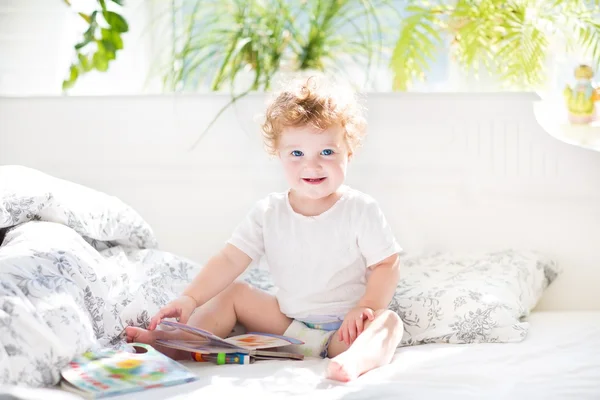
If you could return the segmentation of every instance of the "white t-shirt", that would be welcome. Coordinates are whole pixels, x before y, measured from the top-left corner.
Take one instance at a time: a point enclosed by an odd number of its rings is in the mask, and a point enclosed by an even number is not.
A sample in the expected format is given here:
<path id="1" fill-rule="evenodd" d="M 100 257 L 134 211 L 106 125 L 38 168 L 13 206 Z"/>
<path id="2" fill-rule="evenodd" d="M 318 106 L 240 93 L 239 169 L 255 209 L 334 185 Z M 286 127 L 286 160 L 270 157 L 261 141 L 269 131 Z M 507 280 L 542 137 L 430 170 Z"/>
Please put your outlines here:
<path id="1" fill-rule="evenodd" d="M 368 195 L 344 186 L 342 196 L 332 207 L 320 215 L 309 217 L 296 213 L 289 203 L 288 192 L 274 193 L 259 201 L 235 230 L 229 242 L 255 261 L 265 258 L 277 290 L 276 295 L 281 311 L 292 319 L 311 320 L 318 316 L 343 316 L 359 302 L 366 289 L 368 268 L 401 250 L 377 202 Z"/>

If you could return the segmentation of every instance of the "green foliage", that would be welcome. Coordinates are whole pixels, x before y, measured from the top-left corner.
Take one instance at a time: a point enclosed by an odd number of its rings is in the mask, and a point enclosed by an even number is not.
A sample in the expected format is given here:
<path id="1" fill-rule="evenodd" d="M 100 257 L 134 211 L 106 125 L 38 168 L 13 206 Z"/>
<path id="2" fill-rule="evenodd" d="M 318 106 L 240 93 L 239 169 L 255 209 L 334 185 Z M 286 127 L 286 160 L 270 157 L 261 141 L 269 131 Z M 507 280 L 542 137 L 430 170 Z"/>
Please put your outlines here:
<path id="1" fill-rule="evenodd" d="M 197 0 L 184 31 L 178 41 L 183 44 L 171 61 L 173 66 L 180 65 L 165 75 L 165 82 L 168 88 L 175 89 L 181 84 L 190 85 L 193 79 L 204 76 L 212 76 L 211 89 L 218 90 L 227 82 L 233 82 L 241 71 L 252 70 L 255 77 L 251 86 L 253 90 L 263 87 L 268 87 L 270 78 L 278 69 L 289 38 L 288 28 L 291 18 L 284 5 L 285 0 L 255 1 L 234 0 L 226 1 L 203 1 Z"/>
<path id="2" fill-rule="evenodd" d="M 89 14 L 77 13 L 88 23 L 88 28 L 83 34 L 83 40 L 75 45 L 76 58 L 70 67 L 70 72 L 68 78 L 62 82 L 63 91 L 73 87 L 79 77 L 83 74 L 92 70 L 107 71 L 111 61 L 116 59 L 117 51 L 123 49 L 123 41 L 121 35 L 129 30 L 127 21 L 118 13 L 107 9 L 106 0 L 98 0 L 98 6 L 100 7 Z M 118 5 L 123 6 L 125 0 L 109 0 Z M 69 0 L 63 0 L 67 5 L 71 6 Z"/>
<path id="3" fill-rule="evenodd" d="M 385 0 L 185 0 L 192 8 L 184 13 L 187 17 L 184 28 L 174 39 L 175 50 L 163 75 L 165 88 L 169 90 L 193 90 L 205 84 L 215 91 L 238 86 L 240 76 L 253 76 L 242 92 L 270 89 L 275 73 L 314 70 L 343 75 L 349 62 L 365 66 L 367 71 L 386 54 L 388 37 L 393 37 L 390 64 L 394 90 L 408 90 L 413 82 L 424 79 L 434 59 L 450 38 L 452 55 L 464 69 L 476 75 L 483 69 L 510 88 L 529 89 L 545 81 L 544 68 L 550 41 L 557 37 L 563 39 L 567 48 L 578 47 L 587 50 L 596 64 L 600 64 L 600 0 L 407 0 L 408 5 L 400 10 L 397 2 Z M 89 25 L 80 42 L 75 45 L 76 57 L 63 84 L 65 90 L 73 86 L 80 75 L 91 70 L 106 71 L 119 50 L 123 48 L 122 33 L 129 31 L 127 22 L 119 13 L 107 9 L 106 2 L 122 6 L 124 0 L 97 0 L 99 7 L 89 14 L 78 13 Z"/>
<path id="4" fill-rule="evenodd" d="M 581 47 L 591 54 L 595 63 L 600 65 L 600 0 L 458 0 L 451 6 L 447 6 L 453 2 L 414 1 L 406 10 L 408 16 L 402 22 L 390 65 L 394 75 L 394 89 L 406 90 L 412 82 L 424 76 L 428 69 L 433 54 L 442 41 L 443 35 L 450 35 L 452 40 L 451 52 L 465 70 L 476 72 L 483 68 L 511 88 L 532 88 L 544 81 L 544 67 L 549 41 L 554 37 L 562 38 L 566 43 L 567 48 Z"/>
<path id="5" fill-rule="evenodd" d="M 435 24 L 440 22 L 436 18 L 437 13 L 443 13 L 445 9 L 441 7 L 435 11 L 422 6 L 412 5 L 405 10 L 411 14 L 404 19 L 401 25 L 399 38 L 393 51 L 390 65 L 394 73 L 393 88 L 396 90 L 407 90 L 409 83 L 414 80 L 424 78 L 424 74 L 428 71 L 430 62 L 434 56 L 434 54 L 443 41 L 438 28 Z"/>
<path id="6" fill-rule="evenodd" d="M 165 87 L 171 90 L 193 90 L 205 83 L 214 91 L 232 89 L 232 99 L 216 115 L 204 132 L 208 130 L 226 108 L 251 91 L 270 90 L 275 73 L 312 70 L 332 72 L 343 72 L 348 60 L 359 61 L 368 67 L 378 61 L 383 44 L 383 34 L 380 21 L 380 14 L 393 9 L 388 0 L 316 0 L 308 1 L 266 0 L 196 0 L 185 24 L 185 30 L 174 39 L 177 50 L 169 63 L 170 70 L 163 75 Z M 252 75 L 251 83 L 238 88 L 239 77 Z"/>
<path id="7" fill-rule="evenodd" d="M 236 79 L 250 71 L 254 78 L 247 90 L 269 90 L 273 77 L 278 71 L 329 70 L 341 70 L 346 59 L 360 59 L 369 67 L 379 54 L 382 46 L 382 32 L 378 17 L 385 7 L 390 8 L 388 0 L 324 0 L 302 1 L 270 0 L 196 0 L 186 23 L 185 29 L 175 40 L 177 50 L 169 65 L 172 69 L 164 74 L 165 86 L 171 90 L 184 89 L 194 89 L 210 79 L 210 88 L 215 91 L 235 86 Z"/>

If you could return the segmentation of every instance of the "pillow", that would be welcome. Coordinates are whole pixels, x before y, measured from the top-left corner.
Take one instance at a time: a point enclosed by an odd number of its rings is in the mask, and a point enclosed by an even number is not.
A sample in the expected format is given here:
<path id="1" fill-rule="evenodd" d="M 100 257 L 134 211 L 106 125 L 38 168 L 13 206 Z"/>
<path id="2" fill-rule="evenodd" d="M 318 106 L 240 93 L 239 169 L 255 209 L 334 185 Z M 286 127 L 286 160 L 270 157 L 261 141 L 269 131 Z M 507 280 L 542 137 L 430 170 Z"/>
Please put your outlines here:
<path id="1" fill-rule="evenodd" d="M 140 248 L 157 248 L 157 242 L 149 225 L 133 208 L 118 198 L 82 185 L 55 177 L 34 169 L 16 165 L 0 166 L 0 228 L 10 227 L 33 220 L 39 220 L 63 224 L 73 229 L 93 245 L 96 240 Z"/>
<path id="2" fill-rule="evenodd" d="M 525 339 L 529 323 L 521 321 L 537 304 L 547 286 L 557 277 L 559 270 L 555 262 L 531 251 L 506 250 L 494 253 L 459 255 L 441 253 L 405 258 L 401 262 L 401 278 L 389 307 L 399 315 L 404 323 L 404 335 L 400 346 L 430 343 L 471 343 L 516 342 Z M 273 294 L 275 289 L 267 270 L 257 268 L 248 270 L 242 277 L 246 282 Z"/>
<path id="3" fill-rule="evenodd" d="M 559 270 L 554 261 L 546 259 L 536 252 L 507 250 L 479 255 L 470 254 L 464 256 L 440 253 L 406 259 L 401 263 L 402 277 L 389 308 L 398 313 L 404 323 L 405 332 L 401 344 L 406 345 L 429 343 L 472 343 L 517 342 L 525 339 L 529 323 L 521 321 L 536 305 L 548 285 L 557 277 Z"/>

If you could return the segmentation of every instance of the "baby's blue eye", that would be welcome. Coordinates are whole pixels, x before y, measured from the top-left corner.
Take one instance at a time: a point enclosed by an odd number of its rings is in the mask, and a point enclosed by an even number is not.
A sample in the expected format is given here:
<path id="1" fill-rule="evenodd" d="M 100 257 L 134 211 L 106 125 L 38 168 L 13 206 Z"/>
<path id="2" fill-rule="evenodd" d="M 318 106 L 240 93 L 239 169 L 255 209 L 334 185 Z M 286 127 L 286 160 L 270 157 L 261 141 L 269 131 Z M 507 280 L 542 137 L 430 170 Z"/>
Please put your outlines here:
<path id="1" fill-rule="evenodd" d="M 328 156 L 333 154 L 334 153 L 333 150 L 329 149 L 324 149 L 321 153 L 321 155 Z"/>
<path id="2" fill-rule="evenodd" d="M 303 156 L 303 155 L 302 151 L 297 150 L 293 150 L 291 153 L 294 157 L 298 157 Z"/>

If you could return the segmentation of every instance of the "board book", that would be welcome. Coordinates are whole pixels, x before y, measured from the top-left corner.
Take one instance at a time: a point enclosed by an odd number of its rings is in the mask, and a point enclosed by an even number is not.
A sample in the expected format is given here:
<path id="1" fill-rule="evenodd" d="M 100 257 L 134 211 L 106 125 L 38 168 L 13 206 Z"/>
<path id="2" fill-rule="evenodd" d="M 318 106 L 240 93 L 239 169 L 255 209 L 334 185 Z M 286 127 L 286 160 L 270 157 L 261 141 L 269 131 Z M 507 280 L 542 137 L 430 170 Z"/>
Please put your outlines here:
<path id="1" fill-rule="evenodd" d="M 224 338 L 219 337 L 207 331 L 184 324 L 172 321 L 162 321 L 160 325 L 162 329 L 169 330 L 179 329 L 182 332 L 181 339 L 160 339 L 156 340 L 156 344 L 168 347 L 200 354 L 236 353 L 249 355 L 252 361 L 264 359 L 285 359 L 302 360 L 304 355 L 285 351 L 280 348 L 290 345 L 301 345 L 305 342 L 293 338 L 279 335 L 255 332 L 251 332 L 241 335 Z"/>
<path id="2" fill-rule="evenodd" d="M 95 351 L 89 351 L 75 358 L 61 371 L 62 379 L 60 385 L 62 389 L 78 394 L 86 398 L 103 398 L 128 393 L 137 392 L 153 388 L 170 386 L 194 381 L 198 377 L 182 365 L 159 352 L 149 345 L 138 343 L 132 343 L 135 353 L 122 350 L 106 349 Z"/>

